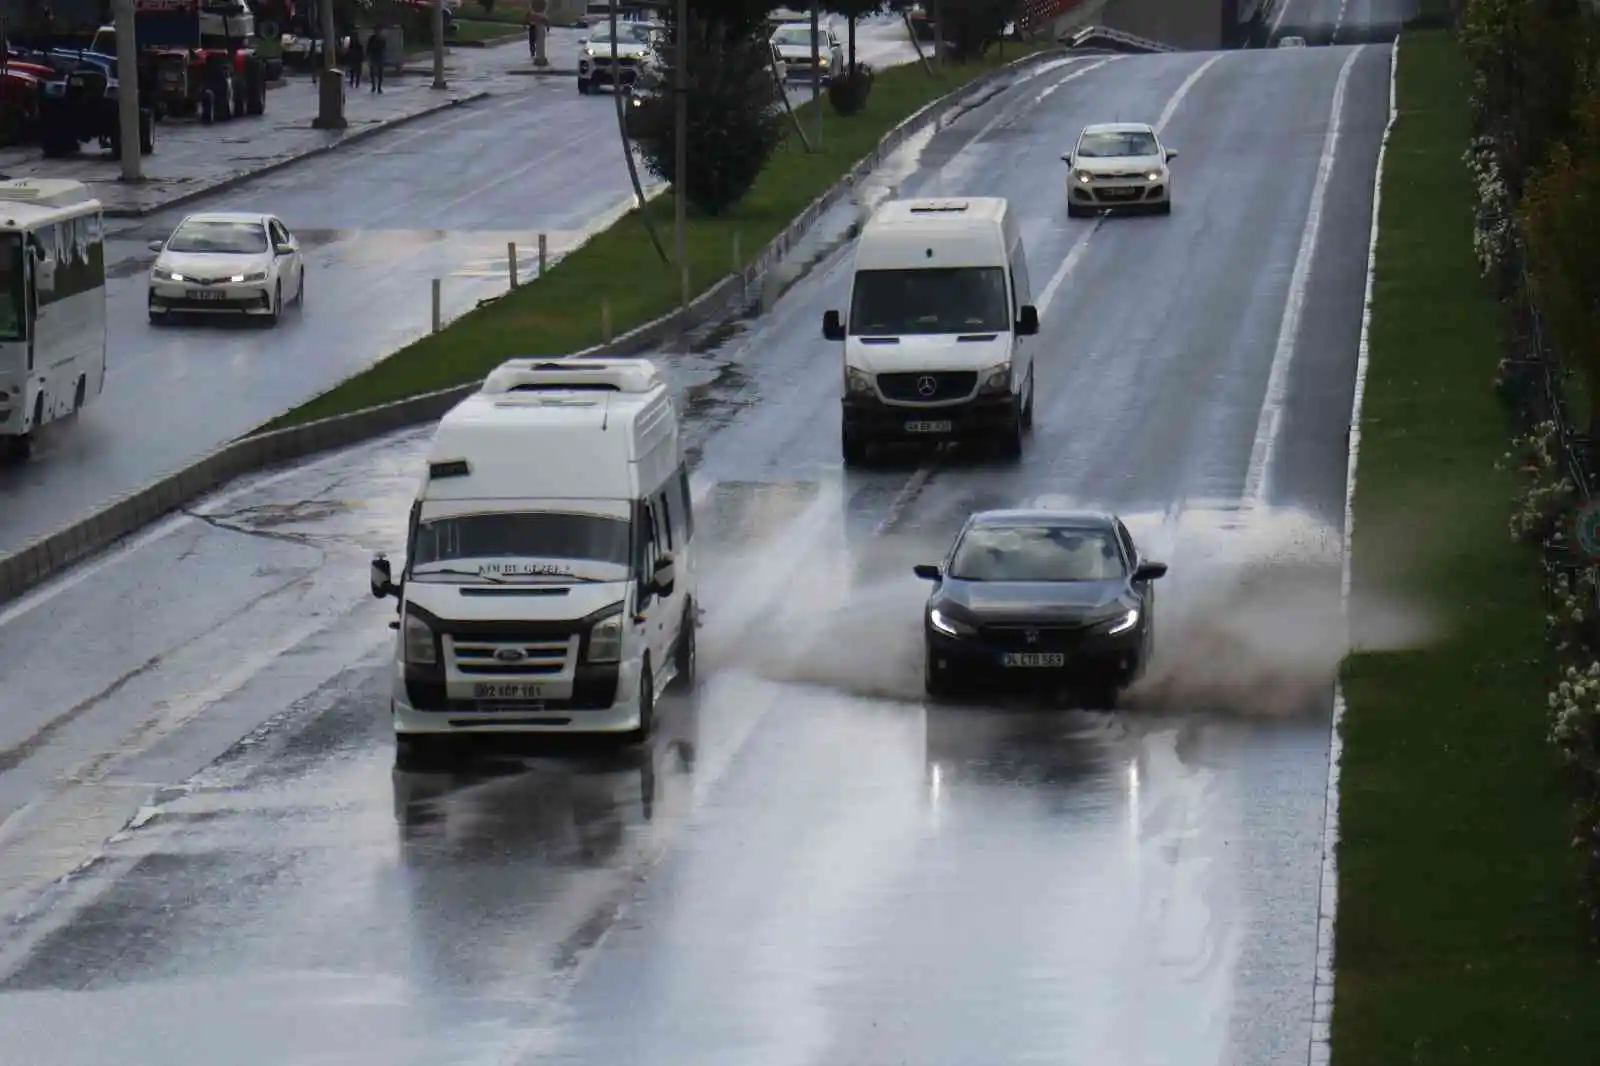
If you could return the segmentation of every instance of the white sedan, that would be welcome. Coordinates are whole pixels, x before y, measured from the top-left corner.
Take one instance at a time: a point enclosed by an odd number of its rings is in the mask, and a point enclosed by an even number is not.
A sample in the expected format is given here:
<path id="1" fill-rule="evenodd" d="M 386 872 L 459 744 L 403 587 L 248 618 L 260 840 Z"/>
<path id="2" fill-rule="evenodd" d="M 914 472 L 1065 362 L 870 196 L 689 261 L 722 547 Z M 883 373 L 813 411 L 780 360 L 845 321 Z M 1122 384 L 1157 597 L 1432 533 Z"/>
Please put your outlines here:
<path id="1" fill-rule="evenodd" d="M 1073 150 L 1060 158 L 1072 169 L 1067 184 L 1069 217 L 1081 217 L 1105 209 L 1152 210 L 1162 215 L 1171 213 L 1171 176 L 1168 165 L 1178 153 L 1163 146 L 1154 128 L 1147 123 L 1110 123 L 1085 126 Z"/>
<path id="2" fill-rule="evenodd" d="M 304 267 L 299 243 L 280 219 L 266 214 L 228 212 L 196 214 L 185 217 L 166 241 L 150 241 L 150 248 L 158 253 L 150 275 L 148 306 L 150 322 L 161 324 L 175 314 L 240 314 L 264 319 L 269 326 L 276 323 L 287 303 L 304 306 Z"/>

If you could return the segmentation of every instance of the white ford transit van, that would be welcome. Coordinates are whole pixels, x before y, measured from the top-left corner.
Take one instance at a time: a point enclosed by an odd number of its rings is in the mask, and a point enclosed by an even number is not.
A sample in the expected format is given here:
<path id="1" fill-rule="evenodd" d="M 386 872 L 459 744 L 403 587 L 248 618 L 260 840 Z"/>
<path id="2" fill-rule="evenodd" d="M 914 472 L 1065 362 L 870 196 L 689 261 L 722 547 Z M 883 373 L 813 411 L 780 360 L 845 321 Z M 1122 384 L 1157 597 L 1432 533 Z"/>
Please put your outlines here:
<path id="1" fill-rule="evenodd" d="M 491 372 L 480 391 L 457 404 L 439 423 L 410 518 L 404 569 L 397 581 L 382 554 L 372 561 L 371 593 L 399 600 L 392 708 L 397 764 L 426 762 L 446 734 L 521 732 L 596 732 L 642 739 L 651 729 L 656 696 L 671 682 L 691 688 L 695 671 L 695 584 L 692 554 L 694 526 L 676 406 L 657 367 L 644 359 L 576 359 L 556 361 L 511 360 Z"/>
<path id="2" fill-rule="evenodd" d="M 858 238 L 848 320 L 832 309 L 824 315 L 824 338 L 843 342 L 842 451 L 846 466 L 864 462 L 871 445 L 881 440 L 982 439 L 997 445 L 1003 456 L 1019 457 L 1024 433 L 1031 428 L 1035 385 L 1033 343 L 1040 324 L 1032 300 L 1023 243 L 1013 210 L 1004 198 L 890 200 L 875 212 Z"/>

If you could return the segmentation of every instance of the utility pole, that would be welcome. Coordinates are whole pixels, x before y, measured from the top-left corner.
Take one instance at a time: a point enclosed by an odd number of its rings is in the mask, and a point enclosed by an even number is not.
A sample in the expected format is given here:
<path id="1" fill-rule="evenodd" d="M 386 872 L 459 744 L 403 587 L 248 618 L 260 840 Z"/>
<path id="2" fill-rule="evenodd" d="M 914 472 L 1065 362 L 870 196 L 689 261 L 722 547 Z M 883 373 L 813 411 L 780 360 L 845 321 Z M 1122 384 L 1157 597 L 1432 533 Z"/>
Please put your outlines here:
<path id="1" fill-rule="evenodd" d="M 680 306 L 686 310 L 690 301 L 689 266 L 686 255 L 686 190 L 688 163 L 687 140 L 687 84 L 686 73 L 689 33 L 687 0 L 677 0 L 676 23 L 676 58 L 674 64 L 675 124 L 674 198 L 675 222 L 675 253 L 680 275 Z"/>
<path id="2" fill-rule="evenodd" d="M 811 0 L 810 13 L 811 35 L 812 85 L 813 107 L 815 122 L 815 142 L 817 147 L 821 148 L 823 132 L 822 128 L 823 116 L 821 97 L 820 51 L 820 10 L 818 0 Z"/>
<path id="3" fill-rule="evenodd" d="M 435 90 L 443 90 L 447 88 L 444 71 L 445 57 L 444 0 L 434 0 L 432 17 L 433 33 L 433 82 L 431 88 Z"/>
<path id="4" fill-rule="evenodd" d="M 138 87 L 136 25 L 133 0 L 115 0 L 114 23 L 117 41 L 118 113 L 121 150 L 121 179 L 126 182 L 142 181 L 142 167 Z"/>
<path id="5" fill-rule="evenodd" d="M 530 0 L 530 23 L 534 31 L 533 65 L 535 69 L 548 67 L 549 63 L 546 51 L 546 43 L 548 28 L 548 0 Z M 614 0 L 610 5 L 613 24 L 616 5 Z M 613 58 L 613 71 L 617 66 L 615 58 Z M 614 91 L 620 91 L 617 87 L 613 86 Z"/>
<path id="6" fill-rule="evenodd" d="M 320 9 L 323 44 L 323 68 L 319 83 L 319 111 L 313 122 L 313 128 L 328 130 L 341 130 L 347 127 L 343 111 L 344 79 L 337 66 L 338 46 L 333 4 L 333 0 L 320 0 Z"/>
<path id="7" fill-rule="evenodd" d="M 934 25 L 934 65 L 942 70 L 943 63 L 944 40 L 942 16 L 940 0 L 932 0 Z"/>

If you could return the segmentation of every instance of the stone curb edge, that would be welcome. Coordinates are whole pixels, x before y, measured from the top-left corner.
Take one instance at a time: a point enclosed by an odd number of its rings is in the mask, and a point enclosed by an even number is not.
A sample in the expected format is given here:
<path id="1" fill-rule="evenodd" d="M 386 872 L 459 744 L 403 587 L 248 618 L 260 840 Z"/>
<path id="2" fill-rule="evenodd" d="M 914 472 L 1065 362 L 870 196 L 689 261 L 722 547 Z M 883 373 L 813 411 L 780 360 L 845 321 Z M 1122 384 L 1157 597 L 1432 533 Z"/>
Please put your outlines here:
<path id="1" fill-rule="evenodd" d="M 264 165 L 229 175 L 217 181 L 190 188 L 158 204 L 129 208 L 106 208 L 103 212 L 106 218 L 125 219 L 144 218 L 178 205 L 184 204 L 305 161 L 434 115 L 451 108 L 470 104 L 489 97 L 489 90 L 480 90 L 463 96 L 453 96 L 419 111 L 374 124 L 347 134 L 336 141 L 314 146 Z"/>
<path id="2" fill-rule="evenodd" d="M 177 471 L 118 498 L 88 516 L 0 558 L 0 605 L 13 601 L 63 571 L 111 547 L 128 536 L 236 478 L 438 419 L 461 399 L 477 391 L 482 382 L 474 382 L 296 426 L 235 439 Z M 805 209 L 741 273 L 727 277 L 684 308 L 630 330 L 612 341 L 565 357 L 570 358 L 638 354 L 687 329 L 716 320 L 748 304 L 750 293 L 827 209 L 836 204 L 890 152 L 939 117 L 1025 67 L 1064 57 L 1064 50 L 1052 49 L 1029 55 L 983 75 L 924 106 L 887 133 L 867 156 Z"/>

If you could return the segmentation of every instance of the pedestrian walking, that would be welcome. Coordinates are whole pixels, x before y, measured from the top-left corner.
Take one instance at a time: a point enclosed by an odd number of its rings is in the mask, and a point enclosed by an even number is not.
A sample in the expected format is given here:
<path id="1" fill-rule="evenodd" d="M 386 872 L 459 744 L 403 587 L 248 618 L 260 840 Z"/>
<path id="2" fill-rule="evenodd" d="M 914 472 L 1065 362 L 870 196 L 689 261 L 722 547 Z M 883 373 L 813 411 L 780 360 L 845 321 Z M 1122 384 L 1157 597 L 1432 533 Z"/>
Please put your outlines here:
<path id="1" fill-rule="evenodd" d="M 371 92 L 383 93 L 383 71 L 386 54 L 386 42 L 380 26 L 374 30 L 367 40 L 365 49 L 369 69 Z"/>
<path id="2" fill-rule="evenodd" d="M 344 63 L 347 74 L 348 84 L 352 87 L 358 87 L 361 83 L 363 69 L 365 62 L 365 55 L 359 31 L 353 31 L 349 37 L 344 58 Z"/>

